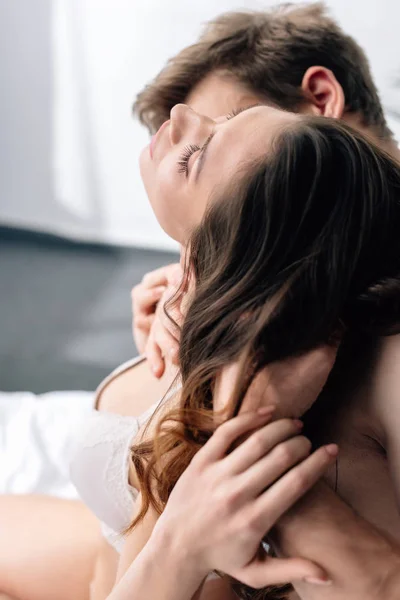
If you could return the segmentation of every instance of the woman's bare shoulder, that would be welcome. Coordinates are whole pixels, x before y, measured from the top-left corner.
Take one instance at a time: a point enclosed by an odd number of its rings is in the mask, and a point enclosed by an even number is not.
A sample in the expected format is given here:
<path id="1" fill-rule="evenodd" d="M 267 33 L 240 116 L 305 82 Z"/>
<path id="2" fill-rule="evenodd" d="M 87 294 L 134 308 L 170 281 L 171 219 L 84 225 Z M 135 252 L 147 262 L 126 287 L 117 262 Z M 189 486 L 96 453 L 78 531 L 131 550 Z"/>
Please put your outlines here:
<path id="1" fill-rule="evenodd" d="M 96 406 L 98 410 L 110 412 L 124 416 L 138 416 L 144 412 L 153 404 L 165 394 L 171 382 L 172 377 L 169 371 L 161 379 L 157 379 L 152 373 L 146 360 L 144 360 L 124 370 L 120 373 L 110 379 L 98 394 Z"/>

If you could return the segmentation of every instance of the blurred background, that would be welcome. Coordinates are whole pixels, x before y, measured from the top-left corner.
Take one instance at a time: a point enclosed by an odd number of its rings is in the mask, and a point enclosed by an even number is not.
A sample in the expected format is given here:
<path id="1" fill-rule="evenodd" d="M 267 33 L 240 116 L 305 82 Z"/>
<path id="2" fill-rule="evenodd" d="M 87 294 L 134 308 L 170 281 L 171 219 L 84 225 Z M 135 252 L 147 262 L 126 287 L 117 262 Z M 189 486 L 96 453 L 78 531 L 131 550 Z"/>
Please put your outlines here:
<path id="1" fill-rule="evenodd" d="M 196 3 L 175 0 L 0 0 L 0 284 L 0 391 L 29 390 L 37 393 L 57 389 L 91 390 L 117 365 L 136 354 L 132 339 L 130 290 L 147 271 L 177 259 L 177 248 L 160 229 L 148 205 L 137 167 L 139 152 L 148 141 L 147 132 L 131 117 L 131 106 L 136 94 L 157 74 L 168 58 L 196 39 L 205 21 L 226 10 L 245 8 L 261 9 L 277 2 L 264 1 L 206 0 Z M 397 0 L 332 0 L 326 2 L 345 30 L 356 38 L 366 51 L 388 115 L 389 125 L 400 138 L 400 43 L 399 39 L 400 5 Z"/>

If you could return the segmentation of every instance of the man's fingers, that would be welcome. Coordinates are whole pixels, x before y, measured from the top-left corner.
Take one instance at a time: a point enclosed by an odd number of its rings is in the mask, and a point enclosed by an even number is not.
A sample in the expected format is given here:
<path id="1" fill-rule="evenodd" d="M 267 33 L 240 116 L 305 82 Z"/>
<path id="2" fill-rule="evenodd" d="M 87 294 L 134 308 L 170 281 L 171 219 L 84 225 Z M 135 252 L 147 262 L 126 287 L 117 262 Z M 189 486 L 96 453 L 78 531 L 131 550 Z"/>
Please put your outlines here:
<path id="1" fill-rule="evenodd" d="M 273 558 L 265 554 L 265 559 L 259 558 L 242 569 L 233 576 L 251 587 L 260 588 L 271 585 L 280 585 L 295 581 L 310 580 L 316 585 L 328 585 L 331 583 L 325 571 L 318 565 L 305 559 L 299 558 L 292 558 L 288 559 L 278 558 Z"/>
<path id="2" fill-rule="evenodd" d="M 298 465 L 292 469 L 271 486 L 254 501 L 252 508 L 252 517 L 259 527 L 261 535 L 270 529 L 286 511 L 310 489 L 322 477 L 329 465 L 333 463 L 337 456 L 338 452 L 338 447 L 334 444 L 321 447 Z"/>

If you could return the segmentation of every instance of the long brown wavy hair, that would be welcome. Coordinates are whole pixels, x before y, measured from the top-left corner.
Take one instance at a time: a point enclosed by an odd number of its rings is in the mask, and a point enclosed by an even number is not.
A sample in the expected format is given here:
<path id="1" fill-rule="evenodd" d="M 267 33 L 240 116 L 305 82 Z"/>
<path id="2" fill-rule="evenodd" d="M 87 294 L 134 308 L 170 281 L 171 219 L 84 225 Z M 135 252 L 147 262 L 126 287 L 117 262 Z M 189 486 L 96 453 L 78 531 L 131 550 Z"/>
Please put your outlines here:
<path id="1" fill-rule="evenodd" d="M 345 336 L 367 334 L 373 337 L 397 333 L 400 328 L 400 168 L 390 156 L 341 122 L 318 117 L 303 117 L 279 133 L 269 154 L 244 177 L 213 199 L 203 221 L 191 236 L 181 294 L 187 291 L 190 278 L 194 277 L 195 287 L 181 332 L 180 373 L 182 384 L 178 406 L 161 417 L 154 438 L 133 446 L 132 456 L 141 484 L 143 505 L 131 528 L 142 519 L 151 505 L 161 513 L 178 479 L 197 452 L 211 436 L 216 427 L 213 409 L 213 386 L 222 368 L 241 357 L 242 371 L 234 393 L 228 404 L 230 418 L 237 414 L 252 378 L 269 363 L 302 354 L 332 340 L 340 329 Z M 290 587 L 256 589 L 232 579 L 232 587 L 241 598 L 277 600 L 284 597 Z"/>

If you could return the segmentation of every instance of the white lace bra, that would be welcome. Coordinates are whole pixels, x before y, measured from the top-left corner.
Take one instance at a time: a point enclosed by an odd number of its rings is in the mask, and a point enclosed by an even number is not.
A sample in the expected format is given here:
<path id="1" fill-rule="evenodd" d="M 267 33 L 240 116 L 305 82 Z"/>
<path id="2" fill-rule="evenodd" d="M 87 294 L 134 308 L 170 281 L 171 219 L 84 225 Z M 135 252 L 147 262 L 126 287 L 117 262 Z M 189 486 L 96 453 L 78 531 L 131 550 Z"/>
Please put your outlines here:
<path id="1" fill-rule="evenodd" d="M 71 478 L 81 498 L 101 521 L 103 534 L 119 553 L 121 552 L 124 541 L 121 532 L 129 525 L 138 491 L 130 485 L 128 480 L 130 447 L 142 424 L 146 422 L 158 405 L 161 400 L 150 406 L 147 410 L 137 417 L 122 416 L 107 412 L 101 412 L 94 409 L 78 433 L 70 467 Z M 101 383 L 96 393 L 96 399 L 112 379 L 144 360 L 140 357 L 125 363 L 119 367 Z"/>
<path id="2" fill-rule="evenodd" d="M 108 412 L 93 410 L 78 434 L 70 466 L 70 474 L 81 498 L 100 520 L 103 534 L 112 546 L 121 554 L 124 542 L 122 533 L 130 523 L 138 490 L 129 484 L 129 467 L 130 447 L 141 426 L 146 422 L 162 400 L 162 398 L 137 417 L 122 416 Z M 144 360 L 142 356 L 122 364 L 101 383 L 96 392 L 96 401 L 108 383 L 117 376 Z M 206 579 L 218 579 L 218 574 L 211 572 Z M 175 393 L 176 389 L 165 396 L 163 402 L 167 401 Z"/>

